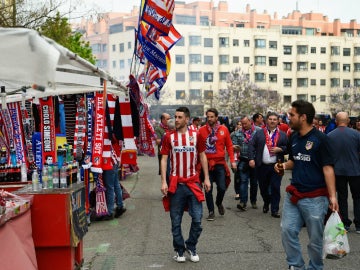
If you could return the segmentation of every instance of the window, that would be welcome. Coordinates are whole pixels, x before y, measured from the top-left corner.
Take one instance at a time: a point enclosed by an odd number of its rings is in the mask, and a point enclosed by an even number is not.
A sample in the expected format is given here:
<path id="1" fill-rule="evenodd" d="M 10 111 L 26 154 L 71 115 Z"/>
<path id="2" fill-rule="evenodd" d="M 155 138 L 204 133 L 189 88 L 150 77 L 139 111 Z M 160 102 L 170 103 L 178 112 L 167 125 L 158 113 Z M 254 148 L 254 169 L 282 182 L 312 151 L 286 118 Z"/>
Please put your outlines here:
<path id="1" fill-rule="evenodd" d="M 326 100 L 326 96 L 324 95 L 320 95 L 320 102 L 325 102 Z"/>
<path id="2" fill-rule="evenodd" d="M 196 100 L 201 98 L 201 90 L 199 89 L 190 89 L 189 92 L 189 97 L 190 99 L 194 99 Z"/>
<path id="3" fill-rule="evenodd" d="M 292 79 L 284 79 L 283 83 L 284 87 L 291 87 L 291 85 Z"/>
<path id="4" fill-rule="evenodd" d="M 283 49 L 284 55 L 291 55 L 292 53 L 292 46 L 283 46 Z"/>
<path id="5" fill-rule="evenodd" d="M 226 81 L 227 80 L 228 72 L 219 72 L 219 80 L 222 81 Z"/>
<path id="6" fill-rule="evenodd" d="M 201 36 L 189 36 L 189 45 L 192 46 L 201 46 Z"/>
<path id="7" fill-rule="evenodd" d="M 175 55 L 176 64 L 185 64 L 185 56 L 183 55 Z"/>
<path id="8" fill-rule="evenodd" d="M 107 52 L 107 44 L 102 44 L 102 52 Z"/>
<path id="9" fill-rule="evenodd" d="M 192 82 L 196 81 L 200 82 L 202 81 L 201 78 L 201 74 L 202 76 L 201 72 L 189 72 L 190 77 L 190 81 Z"/>
<path id="10" fill-rule="evenodd" d="M 266 40 L 264 39 L 255 39 L 255 48 L 266 48 Z"/>
<path id="11" fill-rule="evenodd" d="M 292 97 L 288 95 L 284 95 L 283 99 L 284 97 L 284 103 L 291 103 L 292 101 Z"/>
<path id="12" fill-rule="evenodd" d="M 326 86 L 326 80 L 324 79 L 320 79 L 320 85 L 322 86 Z"/>
<path id="13" fill-rule="evenodd" d="M 297 70 L 300 71 L 307 71 L 308 69 L 308 63 L 306 62 L 297 62 Z"/>
<path id="14" fill-rule="evenodd" d="M 213 72 L 204 72 L 204 82 L 213 82 Z"/>
<path id="15" fill-rule="evenodd" d="M 115 52 L 116 50 L 116 45 L 114 43 L 112 46 L 112 52 Z"/>
<path id="16" fill-rule="evenodd" d="M 116 61 L 112 61 L 112 68 L 116 68 Z"/>
<path id="17" fill-rule="evenodd" d="M 213 39 L 211 38 L 204 38 L 204 47 L 213 47 Z"/>
<path id="18" fill-rule="evenodd" d="M 308 87 L 308 79 L 306 78 L 298 78 L 297 81 L 297 87 Z"/>
<path id="19" fill-rule="evenodd" d="M 130 49 L 132 48 L 132 42 L 130 41 L 129 40 L 127 48 Z"/>
<path id="20" fill-rule="evenodd" d="M 185 99 L 185 90 L 176 90 L 176 99 Z"/>
<path id="21" fill-rule="evenodd" d="M 350 87 L 350 80 L 345 79 L 347 80 L 345 80 L 344 78 L 343 83 L 343 87 Z"/>
<path id="22" fill-rule="evenodd" d="M 233 39 L 233 45 L 234 47 L 238 47 L 239 45 L 239 39 Z"/>
<path id="23" fill-rule="evenodd" d="M 311 86 L 316 86 L 316 79 L 311 79 L 310 82 Z"/>
<path id="24" fill-rule="evenodd" d="M 213 99 L 213 91 L 211 90 L 204 90 L 204 99 Z"/>
<path id="25" fill-rule="evenodd" d="M 229 64 L 229 55 L 219 55 L 219 64 Z"/>
<path id="26" fill-rule="evenodd" d="M 189 54 L 189 63 L 192 64 L 200 64 L 201 62 L 201 54 Z"/>
<path id="27" fill-rule="evenodd" d="M 312 95 L 311 94 L 310 99 L 312 103 L 316 101 L 316 95 Z"/>
<path id="28" fill-rule="evenodd" d="M 292 69 L 292 63 L 290 62 L 284 62 L 283 65 L 284 71 L 291 71 Z"/>
<path id="29" fill-rule="evenodd" d="M 175 73 L 176 81 L 179 82 L 184 82 L 185 80 L 185 72 L 177 72 Z"/>
<path id="30" fill-rule="evenodd" d="M 340 55 L 340 47 L 338 46 L 331 46 L 331 55 Z"/>
<path id="31" fill-rule="evenodd" d="M 233 56 L 233 63 L 239 63 L 239 56 Z"/>
<path id="32" fill-rule="evenodd" d="M 343 71 L 346 72 L 350 72 L 350 64 L 343 64 Z"/>
<path id="33" fill-rule="evenodd" d="M 269 41 L 269 48 L 272 49 L 277 49 L 277 41 Z"/>
<path id="34" fill-rule="evenodd" d="M 196 25 L 196 16 L 186 15 L 184 15 L 174 14 L 175 20 L 174 20 L 177 24 L 190 25 Z"/>
<path id="35" fill-rule="evenodd" d="M 316 54 L 316 47 L 311 47 L 311 52 L 312 54 Z"/>
<path id="36" fill-rule="evenodd" d="M 129 67 L 130 67 L 132 63 L 132 59 L 130 58 L 128 58 L 127 61 Z"/>
<path id="37" fill-rule="evenodd" d="M 302 34 L 302 30 L 301 28 L 293 27 L 282 27 L 282 34 L 287 35 L 300 35 Z"/>
<path id="38" fill-rule="evenodd" d="M 265 74 L 266 73 L 255 73 L 255 82 L 265 82 L 266 79 Z"/>
<path id="39" fill-rule="evenodd" d="M 209 26 L 210 22 L 209 17 L 207 16 L 200 16 L 200 25 L 207 26 Z"/>
<path id="40" fill-rule="evenodd" d="M 331 78 L 330 81 L 330 87 L 339 87 L 340 85 L 340 79 L 338 78 Z"/>
<path id="41" fill-rule="evenodd" d="M 321 47 L 320 50 L 321 55 L 322 54 L 326 54 L 326 47 Z"/>
<path id="42" fill-rule="evenodd" d="M 124 60 L 120 60 L 119 63 L 119 67 L 120 69 L 124 69 L 125 67 L 125 61 Z"/>
<path id="43" fill-rule="evenodd" d="M 339 71 L 340 67 L 340 63 L 338 62 L 332 62 L 331 65 L 331 71 Z"/>
<path id="44" fill-rule="evenodd" d="M 124 52 L 124 43 L 120 43 L 119 46 L 119 50 L 120 52 Z"/>
<path id="45" fill-rule="evenodd" d="M 311 70 L 316 70 L 316 63 L 311 63 Z"/>
<path id="46" fill-rule="evenodd" d="M 321 71 L 322 70 L 326 70 L 326 64 L 325 63 L 321 63 L 320 66 Z"/>
<path id="47" fill-rule="evenodd" d="M 249 47 L 250 45 L 250 41 L 248 40 L 244 40 L 244 47 Z"/>
<path id="48" fill-rule="evenodd" d="M 219 37 L 219 47 L 229 47 L 229 38 L 227 37 Z"/>
<path id="49" fill-rule="evenodd" d="M 243 23 L 238 23 L 234 25 L 238 28 L 244 28 L 245 26 L 245 24 Z"/>
<path id="50" fill-rule="evenodd" d="M 250 63 L 250 58 L 248 57 L 244 57 L 244 63 Z"/>
<path id="51" fill-rule="evenodd" d="M 354 71 L 358 71 L 356 72 L 360 71 L 360 63 L 354 63 Z"/>
<path id="52" fill-rule="evenodd" d="M 354 56 L 359 56 L 360 54 L 360 47 L 354 47 Z"/>
<path id="53" fill-rule="evenodd" d="M 269 66 L 277 66 L 277 57 L 269 57 Z"/>
<path id="54" fill-rule="evenodd" d="M 350 56 L 351 54 L 351 49 L 349 48 L 343 48 L 343 56 Z"/>
<path id="55" fill-rule="evenodd" d="M 204 56 L 204 64 L 207 65 L 212 65 L 213 63 L 213 56 L 205 55 Z"/>
<path id="56" fill-rule="evenodd" d="M 185 39 L 183 36 L 176 44 L 176 46 L 185 46 Z"/>
<path id="57" fill-rule="evenodd" d="M 266 65 L 266 57 L 264 56 L 256 56 L 255 59 L 255 65 Z"/>
<path id="58" fill-rule="evenodd" d="M 360 79 L 354 79 L 354 86 L 356 87 L 360 87 Z"/>
<path id="59" fill-rule="evenodd" d="M 277 74 L 269 74 L 269 82 L 275 83 L 276 81 L 277 83 Z"/>
<path id="60" fill-rule="evenodd" d="M 297 54 L 308 54 L 308 46 L 304 45 L 298 45 L 297 48 Z"/>
<path id="61" fill-rule="evenodd" d="M 297 96 L 297 100 L 302 100 L 307 101 L 307 95 L 305 94 L 298 94 Z"/>

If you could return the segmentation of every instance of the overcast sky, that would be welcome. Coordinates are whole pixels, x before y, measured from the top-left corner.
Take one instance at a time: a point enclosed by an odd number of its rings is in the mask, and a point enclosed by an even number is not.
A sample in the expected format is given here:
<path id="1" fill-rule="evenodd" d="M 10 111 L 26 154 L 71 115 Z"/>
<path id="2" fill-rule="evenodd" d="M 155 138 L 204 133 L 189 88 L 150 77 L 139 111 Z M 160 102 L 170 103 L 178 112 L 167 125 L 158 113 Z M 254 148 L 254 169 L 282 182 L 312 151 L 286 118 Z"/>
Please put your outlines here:
<path id="1" fill-rule="evenodd" d="M 251 9 L 256 9 L 257 13 L 262 13 L 265 9 L 273 17 L 274 12 L 277 11 L 279 18 L 286 15 L 296 9 L 296 2 L 298 2 L 299 9 L 303 14 L 311 11 L 323 13 L 323 14 L 328 16 L 330 20 L 338 18 L 343 22 L 348 22 L 352 19 L 356 19 L 359 24 L 360 22 L 360 15 L 359 11 L 360 7 L 360 0 L 282 0 L 227 0 L 229 6 L 229 10 L 244 13 L 245 11 L 246 4 L 250 4 Z M 112 11 L 129 12 L 134 5 L 139 7 L 141 0 L 81 0 L 87 6 L 93 4 L 97 5 L 103 12 Z M 191 0 L 185 0 L 186 3 L 195 2 Z M 214 0 L 216 7 L 219 1 L 220 0 Z M 211 0 L 203 0 L 207 2 Z"/>

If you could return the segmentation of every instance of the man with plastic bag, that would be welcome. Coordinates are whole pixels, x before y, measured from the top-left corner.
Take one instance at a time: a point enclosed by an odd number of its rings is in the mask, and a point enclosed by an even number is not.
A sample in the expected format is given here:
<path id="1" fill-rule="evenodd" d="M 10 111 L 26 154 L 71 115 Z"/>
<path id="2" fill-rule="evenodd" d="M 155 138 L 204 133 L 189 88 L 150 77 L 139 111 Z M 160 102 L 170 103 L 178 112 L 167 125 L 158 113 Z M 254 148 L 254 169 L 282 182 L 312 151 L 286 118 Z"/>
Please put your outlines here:
<path id="1" fill-rule="evenodd" d="M 281 165 L 285 169 L 292 170 L 292 176 L 291 183 L 286 189 L 287 193 L 284 199 L 283 210 L 281 224 L 281 233 L 283 246 L 286 252 L 289 269 L 315 269 L 319 270 L 323 269 L 323 259 L 322 255 L 323 249 L 324 220 L 328 207 L 333 211 L 338 211 L 338 204 L 336 196 L 335 182 L 335 178 L 333 166 L 334 163 L 329 143 L 329 138 L 312 126 L 315 110 L 313 105 L 307 101 L 297 100 L 292 103 L 288 114 L 290 127 L 294 130 L 289 141 L 289 160 Z M 299 232 L 305 223 L 309 238 L 308 250 L 309 262 L 308 267 L 306 267 L 302 254 L 299 238 Z M 275 171 L 279 172 L 280 167 L 277 162 L 274 167 Z"/>

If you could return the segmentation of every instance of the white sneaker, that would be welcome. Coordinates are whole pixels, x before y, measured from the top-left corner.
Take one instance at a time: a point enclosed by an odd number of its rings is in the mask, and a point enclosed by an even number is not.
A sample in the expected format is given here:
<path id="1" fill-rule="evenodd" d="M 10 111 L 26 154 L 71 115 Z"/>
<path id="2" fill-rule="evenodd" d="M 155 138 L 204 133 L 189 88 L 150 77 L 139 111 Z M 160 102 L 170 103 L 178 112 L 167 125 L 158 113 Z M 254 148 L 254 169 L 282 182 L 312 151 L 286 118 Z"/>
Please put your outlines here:
<path id="1" fill-rule="evenodd" d="M 190 256 L 190 259 L 191 261 L 197 263 L 195 262 L 199 262 L 199 257 L 197 253 L 195 252 L 197 251 L 194 252 L 188 249 L 187 248 L 187 252 Z"/>
<path id="2" fill-rule="evenodd" d="M 185 262 L 186 260 L 185 256 L 183 255 L 180 256 L 178 252 L 177 252 L 175 256 L 173 258 L 176 262 L 181 263 Z"/>

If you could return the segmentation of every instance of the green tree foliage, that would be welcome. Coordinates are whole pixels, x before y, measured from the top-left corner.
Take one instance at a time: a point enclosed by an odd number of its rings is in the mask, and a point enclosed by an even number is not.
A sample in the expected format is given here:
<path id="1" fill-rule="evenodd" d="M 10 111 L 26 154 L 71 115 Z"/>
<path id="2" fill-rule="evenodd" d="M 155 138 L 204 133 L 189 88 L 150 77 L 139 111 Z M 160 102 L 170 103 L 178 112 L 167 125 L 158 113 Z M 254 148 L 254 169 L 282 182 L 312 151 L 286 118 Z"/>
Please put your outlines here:
<path id="1" fill-rule="evenodd" d="M 92 53 L 92 50 L 89 43 L 82 40 L 82 34 L 78 32 L 72 33 L 71 27 L 69 23 L 67 18 L 61 16 L 59 12 L 58 12 L 55 17 L 51 17 L 46 20 L 44 24 L 40 27 L 39 32 L 43 35 L 47 37 L 52 39 L 61 45 L 67 48 L 81 57 L 87 60 L 93 64 L 95 64 L 95 58 Z"/>

